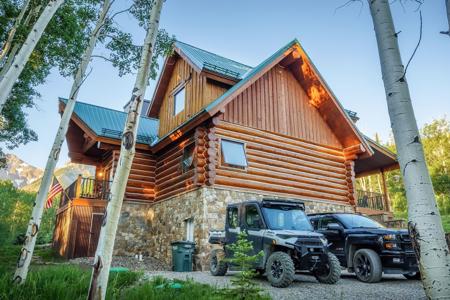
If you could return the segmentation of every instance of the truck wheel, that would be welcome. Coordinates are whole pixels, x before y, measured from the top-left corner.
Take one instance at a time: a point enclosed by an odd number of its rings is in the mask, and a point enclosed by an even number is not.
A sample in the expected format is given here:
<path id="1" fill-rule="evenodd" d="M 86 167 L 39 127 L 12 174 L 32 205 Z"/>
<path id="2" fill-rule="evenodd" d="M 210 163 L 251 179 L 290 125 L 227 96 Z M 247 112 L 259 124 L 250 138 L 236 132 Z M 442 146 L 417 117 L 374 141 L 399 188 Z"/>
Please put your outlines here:
<path id="1" fill-rule="evenodd" d="M 414 272 L 410 273 L 404 274 L 403 275 L 406 279 L 413 280 L 419 280 L 421 279 L 420 272 Z"/>
<path id="2" fill-rule="evenodd" d="M 292 283 L 294 279 L 295 271 L 294 264 L 290 256 L 286 253 L 278 251 L 271 254 L 268 259 L 266 265 L 266 274 L 268 279 L 272 286 L 277 287 L 283 288 L 288 286 Z"/>
<path id="3" fill-rule="evenodd" d="M 358 279 L 363 282 L 369 283 L 373 283 L 381 281 L 382 271 L 382 266 L 380 258 L 376 252 L 370 249 L 359 249 L 355 254 L 353 258 L 353 264 L 355 273 Z"/>
<path id="4" fill-rule="evenodd" d="M 211 252 L 210 265 L 210 271 L 213 276 L 223 276 L 227 273 L 227 269 L 228 267 L 227 263 L 222 260 L 218 252 L 223 250 L 216 249 Z"/>
<path id="5" fill-rule="evenodd" d="M 340 263 L 337 257 L 333 254 L 329 252 L 327 256 L 328 256 L 328 262 L 319 268 L 313 271 L 313 274 L 320 283 L 333 284 L 334 284 L 339 281 L 341 273 L 341 268 Z"/>

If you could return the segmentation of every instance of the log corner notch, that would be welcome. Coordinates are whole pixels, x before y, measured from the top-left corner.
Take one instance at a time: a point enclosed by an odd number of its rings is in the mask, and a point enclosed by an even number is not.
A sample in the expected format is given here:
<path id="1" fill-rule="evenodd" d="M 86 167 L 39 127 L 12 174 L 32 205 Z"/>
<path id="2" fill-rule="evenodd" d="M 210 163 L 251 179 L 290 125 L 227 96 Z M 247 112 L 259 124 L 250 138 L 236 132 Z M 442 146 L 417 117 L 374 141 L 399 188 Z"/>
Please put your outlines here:
<path id="1" fill-rule="evenodd" d="M 364 154 L 367 152 L 361 143 L 356 145 L 345 148 L 343 151 L 345 159 L 344 166 L 345 164 L 346 174 L 345 172 L 346 177 L 348 192 L 348 199 L 350 204 L 356 209 L 356 205 L 357 205 L 356 201 L 357 199 L 355 182 L 356 184 L 355 165 L 355 161 L 358 157 L 358 155 Z"/>
<path id="2" fill-rule="evenodd" d="M 216 175 L 217 149 L 217 144 L 216 146 L 217 139 L 213 122 L 204 127 L 198 127 L 195 132 L 195 142 L 196 148 L 195 152 L 196 156 L 195 163 L 195 168 L 196 172 L 195 179 L 195 185 L 199 186 L 206 185 L 211 186 L 214 184 Z"/>

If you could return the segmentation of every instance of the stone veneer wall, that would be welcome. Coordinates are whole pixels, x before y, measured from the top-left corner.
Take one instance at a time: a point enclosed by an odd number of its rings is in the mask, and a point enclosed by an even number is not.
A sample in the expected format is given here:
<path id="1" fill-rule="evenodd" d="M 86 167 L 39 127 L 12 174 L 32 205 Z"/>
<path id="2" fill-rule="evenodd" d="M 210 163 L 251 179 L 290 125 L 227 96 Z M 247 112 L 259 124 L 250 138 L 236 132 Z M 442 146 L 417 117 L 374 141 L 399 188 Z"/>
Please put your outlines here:
<path id="1" fill-rule="evenodd" d="M 194 223 L 194 238 L 196 245 L 196 250 L 194 261 L 196 270 L 208 270 L 210 247 L 208 240 L 209 229 L 224 230 L 226 206 L 231 203 L 254 200 L 260 201 L 264 198 L 281 199 L 287 199 L 283 197 L 278 197 L 243 191 L 208 187 L 204 187 L 186 193 L 175 196 L 163 201 L 152 204 L 140 204 L 124 203 L 122 210 L 115 247 L 115 255 L 133 255 L 139 252 L 162 260 L 171 265 L 171 241 L 185 240 L 186 232 L 186 220 L 192 218 Z M 354 212 L 354 207 L 348 204 L 324 201 L 298 199 L 305 203 L 307 213 L 328 211 L 345 212 Z"/>

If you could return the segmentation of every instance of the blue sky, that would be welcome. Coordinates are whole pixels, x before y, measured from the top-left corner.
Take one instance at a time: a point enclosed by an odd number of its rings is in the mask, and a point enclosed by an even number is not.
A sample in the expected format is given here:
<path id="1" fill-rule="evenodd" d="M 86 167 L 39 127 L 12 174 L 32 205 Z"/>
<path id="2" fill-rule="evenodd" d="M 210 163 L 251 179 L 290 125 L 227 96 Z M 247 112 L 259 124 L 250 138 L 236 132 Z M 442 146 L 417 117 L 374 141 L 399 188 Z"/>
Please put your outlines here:
<path id="1" fill-rule="evenodd" d="M 374 31 L 366 1 L 352 4 L 335 12 L 335 8 L 348 0 L 289 0 L 268 1 L 264 0 L 231 0 L 227 1 L 207 0 L 166 0 L 161 18 L 161 26 L 180 40 L 254 67 L 293 38 L 298 38 L 312 60 L 344 107 L 356 111 L 361 119 L 357 124 L 362 132 L 372 137 L 377 133 L 385 140 L 389 138 L 391 132 Z M 427 0 L 421 8 L 423 16 L 423 37 L 421 45 L 408 70 L 407 77 L 419 126 L 448 114 L 450 110 L 450 38 L 438 33 L 446 28 L 444 0 Z M 44 167 L 60 118 L 57 112 L 57 100 L 58 96 L 67 97 L 72 80 L 62 78 L 57 72 L 52 72 L 45 85 L 39 87 L 42 97 L 36 100 L 37 108 L 28 110 L 30 126 L 39 134 L 39 141 L 22 146 L 12 151 L 24 160 L 39 167 Z M 134 81 L 133 75 L 119 77 L 116 70 L 107 63 L 94 60 L 92 73 L 80 91 L 79 100 L 103 106 L 119 109 L 128 101 Z M 400 31 L 399 42 L 404 63 L 408 60 L 417 42 L 419 34 L 419 15 L 414 1 L 405 1 L 404 8 L 397 0 L 391 5 L 396 29 Z M 118 20 L 123 28 L 133 34 L 136 43 L 142 43 L 144 34 L 131 17 L 123 16 Z M 64 144 L 59 165 L 68 162 L 67 148 Z M 151 97 L 155 85 L 152 81 L 147 91 L 147 98 Z"/>

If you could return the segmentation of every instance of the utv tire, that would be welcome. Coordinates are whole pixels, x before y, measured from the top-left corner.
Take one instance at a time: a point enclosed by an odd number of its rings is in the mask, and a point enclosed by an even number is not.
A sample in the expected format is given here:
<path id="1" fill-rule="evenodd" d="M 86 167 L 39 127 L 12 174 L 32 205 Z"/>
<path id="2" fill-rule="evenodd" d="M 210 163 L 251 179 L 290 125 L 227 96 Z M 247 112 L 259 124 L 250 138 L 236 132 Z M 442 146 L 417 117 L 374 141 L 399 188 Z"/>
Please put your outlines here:
<path id="1" fill-rule="evenodd" d="M 413 272 L 411 273 L 403 274 L 404 277 L 409 280 L 420 280 L 421 278 L 420 272 Z"/>
<path id="2" fill-rule="evenodd" d="M 228 267 L 227 263 L 223 261 L 223 260 L 219 254 L 219 252 L 223 252 L 223 250 L 217 249 L 213 250 L 212 250 L 211 254 L 210 263 L 210 271 L 213 276 L 224 276 L 227 272 Z"/>
<path id="3" fill-rule="evenodd" d="M 341 274 L 341 268 L 340 263 L 337 257 L 333 254 L 329 252 L 327 256 L 328 256 L 328 261 L 326 265 L 321 268 L 314 271 L 313 270 L 313 274 L 320 283 L 330 284 L 334 284 L 338 282 L 340 278 Z"/>
<path id="4" fill-rule="evenodd" d="M 268 279 L 272 286 L 282 288 L 289 286 L 293 282 L 294 278 L 295 272 L 294 264 L 290 256 L 286 253 L 278 251 L 271 254 L 268 259 L 266 265 L 266 275 Z"/>
<path id="5" fill-rule="evenodd" d="M 373 250 L 369 249 L 359 249 L 355 254 L 353 258 L 353 264 L 354 270 L 358 280 L 368 283 L 372 283 L 379 282 L 382 276 L 382 266 L 380 258 L 377 253 Z"/>

